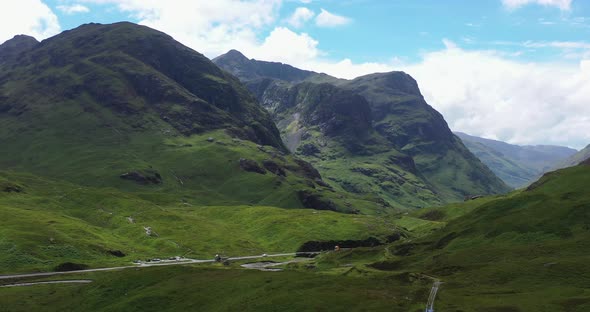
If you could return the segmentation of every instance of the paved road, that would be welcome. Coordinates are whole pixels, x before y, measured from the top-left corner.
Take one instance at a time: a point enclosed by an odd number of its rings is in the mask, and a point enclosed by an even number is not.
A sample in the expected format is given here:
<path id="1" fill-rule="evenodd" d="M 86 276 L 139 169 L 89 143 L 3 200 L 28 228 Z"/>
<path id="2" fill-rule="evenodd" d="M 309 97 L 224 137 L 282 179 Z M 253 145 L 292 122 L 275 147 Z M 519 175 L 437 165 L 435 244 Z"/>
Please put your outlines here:
<path id="1" fill-rule="evenodd" d="M 29 286 L 47 284 L 73 284 L 82 283 L 84 284 L 94 282 L 91 280 L 63 280 L 59 281 L 50 281 L 40 282 L 20 283 L 4 285 L 1 285 L 0 288 L 13 287 Z"/>
<path id="2" fill-rule="evenodd" d="M 133 268 L 144 267 L 167 266 L 176 265 L 180 265 L 204 263 L 212 263 L 216 261 L 212 259 L 183 259 L 178 261 L 174 260 L 167 260 L 159 262 L 152 262 L 148 263 L 144 262 L 140 264 L 127 266 L 104 268 L 91 269 L 83 270 L 60 272 L 29 273 L 22 274 L 0 275 L 0 280 L 24 278 L 29 277 L 40 277 L 60 275 L 86 273 L 90 272 L 113 271 Z M 240 260 L 244 260 L 274 257 L 295 256 L 297 253 L 279 253 L 277 254 L 260 255 L 236 257 L 230 257 L 226 259 L 232 261 Z M 318 254 L 321 252 L 309 252 L 306 254 Z"/>

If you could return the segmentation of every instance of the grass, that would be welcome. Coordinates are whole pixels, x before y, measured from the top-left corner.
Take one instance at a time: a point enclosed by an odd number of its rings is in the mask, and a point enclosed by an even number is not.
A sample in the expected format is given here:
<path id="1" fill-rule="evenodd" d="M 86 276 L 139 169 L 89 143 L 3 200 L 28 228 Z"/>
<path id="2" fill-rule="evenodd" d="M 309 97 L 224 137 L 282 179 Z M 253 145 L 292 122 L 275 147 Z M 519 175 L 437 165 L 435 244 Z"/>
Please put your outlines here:
<path id="1" fill-rule="evenodd" d="M 298 271 L 266 272 L 238 269 L 183 267 L 170 267 L 87 274 L 67 278 L 93 279 L 93 283 L 82 285 L 49 285 L 13 288 L 4 288 L 0 290 L 0 302 L 2 307 L 10 307 L 11 311 L 162 311 L 317 311 L 419 311 L 427 286 L 421 283 L 398 285 L 394 278 L 376 278 L 324 275 Z"/>
<path id="2" fill-rule="evenodd" d="M 126 263 L 135 259 L 181 255 L 198 258 L 211 258 L 216 252 L 231 255 L 248 255 L 266 252 L 292 252 L 305 242 L 311 240 L 352 239 L 363 239 L 369 236 L 384 237 L 394 232 L 394 228 L 384 220 L 366 215 L 351 215 L 307 209 L 288 209 L 260 206 L 202 206 L 190 201 L 167 202 L 166 196 L 158 201 L 147 200 L 152 197 L 158 199 L 159 193 L 149 194 L 133 194 L 109 188 L 80 187 L 72 184 L 42 179 L 34 176 L 3 173 L 4 179 L 19 180 L 24 186 L 24 193 L 0 193 L 0 207 L 3 217 L 0 221 L 0 251 L 0 272 L 50 270 L 60 263 L 69 261 L 88 264 L 94 267 Z M 116 258 L 108 252 L 118 250 L 127 255 L 123 258 Z M 158 236 L 147 236 L 143 227 L 150 227 Z"/>
<path id="3" fill-rule="evenodd" d="M 485 311 L 585 311 L 589 308 L 590 294 L 586 288 L 590 280 L 590 271 L 588 267 L 590 244 L 590 217 L 588 207 L 590 200 L 586 187 L 590 181 L 590 166 L 579 166 L 547 174 L 530 189 L 495 198 L 481 199 L 461 205 L 437 209 L 450 212 L 441 220 L 445 225 L 440 230 L 425 234 L 415 240 L 397 243 L 387 248 L 388 256 L 381 266 L 392 272 L 421 272 L 441 278 L 444 282 L 437 304 L 440 310 Z"/>

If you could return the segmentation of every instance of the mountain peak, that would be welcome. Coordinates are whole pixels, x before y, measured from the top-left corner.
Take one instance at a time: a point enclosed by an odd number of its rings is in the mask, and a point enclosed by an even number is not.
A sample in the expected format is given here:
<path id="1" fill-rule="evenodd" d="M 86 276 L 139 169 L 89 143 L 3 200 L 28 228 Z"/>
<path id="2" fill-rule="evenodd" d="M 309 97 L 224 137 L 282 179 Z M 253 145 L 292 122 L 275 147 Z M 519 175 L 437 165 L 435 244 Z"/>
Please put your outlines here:
<path id="1" fill-rule="evenodd" d="M 24 52 L 29 51 L 40 43 L 33 37 L 25 35 L 17 35 L 0 45 L 0 62 L 4 62 L 15 59 Z"/>
<path id="2" fill-rule="evenodd" d="M 237 50 L 233 49 L 231 49 L 225 54 L 219 57 L 224 57 L 232 59 L 238 61 L 249 61 L 249 60 L 244 54 Z"/>
<path id="3" fill-rule="evenodd" d="M 5 46 L 11 46 L 27 44 L 30 45 L 35 45 L 39 43 L 34 37 L 26 35 L 20 34 L 22 35 L 15 35 L 13 38 L 6 41 L 1 45 L 0 46 L 4 47 Z"/>
<path id="4" fill-rule="evenodd" d="M 259 61 L 254 59 L 249 59 L 240 52 L 232 49 L 225 54 L 219 56 L 213 59 L 214 63 L 225 70 L 230 72 L 242 80 L 249 80 L 261 78 L 266 78 L 277 79 L 290 82 L 300 82 L 310 77 L 320 75 L 312 71 L 302 70 L 289 65 L 278 62 Z"/>
<path id="5" fill-rule="evenodd" d="M 408 74 L 402 71 L 393 71 L 389 72 L 369 74 L 364 76 L 359 77 L 354 79 L 353 82 L 360 83 L 368 83 L 392 90 L 395 94 L 401 92 L 404 93 L 419 96 L 421 97 L 421 93 L 419 89 L 418 85 L 415 79 Z"/>

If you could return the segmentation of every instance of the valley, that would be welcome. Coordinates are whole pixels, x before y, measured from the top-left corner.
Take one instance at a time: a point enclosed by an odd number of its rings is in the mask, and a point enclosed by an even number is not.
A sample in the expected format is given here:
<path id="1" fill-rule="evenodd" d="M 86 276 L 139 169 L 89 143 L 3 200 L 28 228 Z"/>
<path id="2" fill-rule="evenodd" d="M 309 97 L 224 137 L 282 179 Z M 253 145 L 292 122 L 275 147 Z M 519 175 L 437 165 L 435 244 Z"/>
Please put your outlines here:
<path id="1" fill-rule="evenodd" d="M 18 35 L 0 46 L 0 311 L 425 311 L 587 311 L 590 307 L 588 255 L 590 234 L 590 165 L 583 151 L 554 146 L 516 146 L 452 132 L 442 115 L 426 102 L 415 79 L 401 71 L 370 74 L 347 80 L 283 64 L 249 59 L 235 49 L 212 60 L 158 30 L 128 22 L 109 24 L 86 24 L 41 41 Z"/>

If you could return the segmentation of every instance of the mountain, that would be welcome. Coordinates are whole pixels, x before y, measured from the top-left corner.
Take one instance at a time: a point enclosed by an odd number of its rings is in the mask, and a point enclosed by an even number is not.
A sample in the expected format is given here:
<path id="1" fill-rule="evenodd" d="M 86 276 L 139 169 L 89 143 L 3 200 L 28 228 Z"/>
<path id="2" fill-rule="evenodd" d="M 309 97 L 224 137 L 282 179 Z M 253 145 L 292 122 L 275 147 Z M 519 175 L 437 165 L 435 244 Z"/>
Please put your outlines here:
<path id="1" fill-rule="evenodd" d="M 179 43 L 164 33 L 130 23 L 87 24 L 40 42 L 19 36 L 0 45 L 0 201 L 0 272 L 47 270 L 68 262 L 89 266 L 128 264 L 132 259 L 188 254 L 202 259 L 223 251 L 235 255 L 257 253 L 273 250 L 295 250 L 308 241 L 323 239 L 367 239 L 370 235 L 382 238 L 396 231 L 372 215 L 387 212 L 380 201 L 332 188 L 312 165 L 288 152 L 271 117 L 237 78 L 222 70 L 201 54 Z"/>
<path id="2" fill-rule="evenodd" d="M 108 25 L 92 24 L 84 25 L 38 43 L 29 37 L 17 36 L 0 46 L 0 55 L 4 56 L 0 65 L 0 140 L 5 152 L 0 157 L 0 166 L 6 170 L 24 172 L 93 187 L 115 187 L 132 191 L 157 190 L 182 193 L 205 202 L 212 198 L 218 203 L 264 203 L 282 207 L 304 207 L 351 211 L 354 205 L 344 199 L 322 200 L 322 196 L 339 197 L 325 185 L 316 170 L 308 164 L 287 154 L 277 129 L 269 115 L 239 80 L 222 70 L 201 54 L 180 44 L 164 33 L 129 23 L 117 23 Z M 199 192 L 207 193 L 207 197 L 199 196 Z"/>
<path id="3" fill-rule="evenodd" d="M 464 147 L 459 139 L 452 134 L 442 116 L 426 103 L 415 80 L 403 72 L 378 73 L 350 80 L 338 79 L 327 75 L 298 69 L 286 64 L 249 59 L 239 52 L 233 50 L 214 59 L 214 63 L 238 77 L 253 92 L 275 121 L 288 148 L 297 155 L 312 163 L 334 188 L 383 200 L 384 204 L 402 208 L 420 207 L 452 201 L 462 200 L 466 195 L 483 194 L 505 193 L 509 188 Z"/>
<path id="4" fill-rule="evenodd" d="M 371 209 L 380 205 L 362 200 L 356 205 L 324 183 L 315 168 L 300 159 L 290 156 L 281 140 L 279 132 L 268 112 L 259 105 L 256 98 L 233 76 L 222 70 L 201 54 L 179 43 L 164 33 L 130 23 L 117 23 L 108 25 L 92 24 L 84 25 L 38 43 L 29 37 L 18 36 L 0 46 L 0 55 L 12 55 L 18 50 L 18 57 L 3 57 L 0 66 L 0 141 L 7 151 L 0 156 L 0 167 L 90 186 L 112 186 L 141 192 L 145 187 L 128 181 L 147 183 L 164 190 L 182 192 L 194 197 L 199 192 L 205 192 L 223 202 L 264 203 L 282 207 L 303 207 L 344 211 L 357 211 L 359 206 Z"/>
<path id="5" fill-rule="evenodd" d="M 0 63 L 5 63 L 16 60 L 21 54 L 31 49 L 39 43 L 34 37 L 23 35 L 18 35 L 13 38 L 0 45 Z"/>
<path id="6" fill-rule="evenodd" d="M 482 138 L 455 131 L 456 135 L 461 138 L 466 147 L 493 171 L 499 177 L 510 186 L 517 188 L 525 186 L 536 180 L 545 172 L 556 166 L 560 162 L 576 153 L 576 150 L 567 147 L 546 145 L 527 145 L 523 146 L 510 144 L 500 141 Z"/>
<path id="7" fill-rule="evenodd" d="M 590 159 L 590 144 L 583 149 L 563 160 L 559 162 L 553 166 L 553 169 L 560 169 L 575 166 L 589 159 Z"/>

